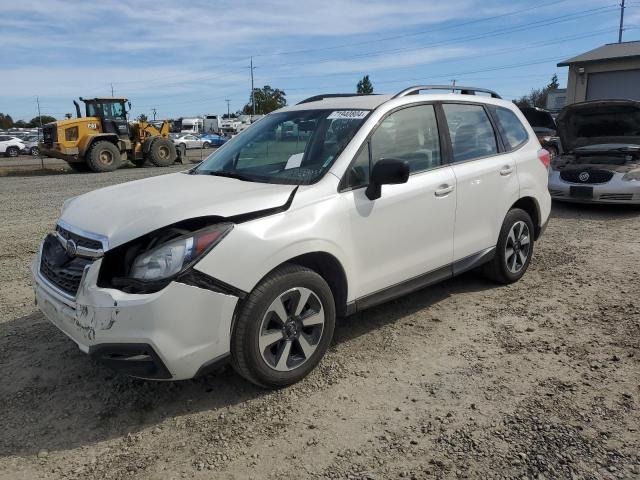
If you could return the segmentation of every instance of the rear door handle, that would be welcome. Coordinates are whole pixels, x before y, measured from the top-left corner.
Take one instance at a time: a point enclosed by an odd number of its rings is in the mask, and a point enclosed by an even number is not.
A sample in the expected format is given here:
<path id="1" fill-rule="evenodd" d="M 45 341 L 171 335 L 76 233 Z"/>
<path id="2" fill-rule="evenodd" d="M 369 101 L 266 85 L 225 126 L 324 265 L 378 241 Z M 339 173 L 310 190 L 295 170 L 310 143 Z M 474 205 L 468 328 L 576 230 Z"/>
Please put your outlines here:
<path id="1" fill-rule="evenodd" d="M 436 190 L 435 191 L 435 196 L 438 197 L 443 197 L 449 194 L 454 190 L 454 186 L 446 185 L 442 185 Z"/>
<path id="2" fill-rule="evenodd" d="M 504 166 L 500 171 L 500 175 L 504 176 L 508 176 L 509 175 L 513 172 L 514 168 L 512 166 L 506 165 L 508 166 Z"/>

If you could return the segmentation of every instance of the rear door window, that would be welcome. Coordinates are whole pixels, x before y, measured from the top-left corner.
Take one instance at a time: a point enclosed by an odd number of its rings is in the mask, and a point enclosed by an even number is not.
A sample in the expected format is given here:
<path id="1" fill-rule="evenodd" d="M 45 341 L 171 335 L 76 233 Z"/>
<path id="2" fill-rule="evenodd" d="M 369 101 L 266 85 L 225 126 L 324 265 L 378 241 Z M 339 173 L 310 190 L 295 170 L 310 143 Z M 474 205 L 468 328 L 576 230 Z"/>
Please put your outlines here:
<path id="1" fill-rule="evenodd" d="M 498 150 L 495 132 L 483 106 L 475 104 L 458 104 L 444 103 L 443 108 L 449 129 L 453 153 L 453 162 L 461 162 L 497 154 Z"/>
<path id="2" fill-rule="evenodd" d="M 493 111 L 506 147 L 508 151 L 515 150 L 528 141 L 528 134 L 526 129 L 515 114 L 511 110 L 500 107 L 493 107 Z"/>

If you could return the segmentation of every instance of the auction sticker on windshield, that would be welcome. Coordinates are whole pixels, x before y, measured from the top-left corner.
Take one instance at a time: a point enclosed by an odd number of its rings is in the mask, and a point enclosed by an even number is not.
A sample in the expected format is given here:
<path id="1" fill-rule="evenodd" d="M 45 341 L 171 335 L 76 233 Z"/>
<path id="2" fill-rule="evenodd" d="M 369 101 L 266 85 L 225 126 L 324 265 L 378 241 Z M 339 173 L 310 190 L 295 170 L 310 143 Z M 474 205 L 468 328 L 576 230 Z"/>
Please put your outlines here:
<path id="1" fill-rule="evenodd" d="M 330 114 L 326 119 L 361 119 L 365 118 L 369 111 L 365 110 L 343 110 L 339 111 L 335 111 Z"/>

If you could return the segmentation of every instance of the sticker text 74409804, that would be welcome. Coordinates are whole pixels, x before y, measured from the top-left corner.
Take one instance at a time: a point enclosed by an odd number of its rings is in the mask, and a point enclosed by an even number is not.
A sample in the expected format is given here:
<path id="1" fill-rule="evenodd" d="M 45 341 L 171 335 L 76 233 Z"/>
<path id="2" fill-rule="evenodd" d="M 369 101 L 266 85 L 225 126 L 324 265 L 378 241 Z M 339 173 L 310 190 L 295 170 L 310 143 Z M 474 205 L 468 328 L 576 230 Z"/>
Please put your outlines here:
<path id="1" fill-rule="evenodd" d="M 337 111 L 333 111 L 326 119 L 361 119 L 365 118 L 369 111 L 365 110 L 341 110 Z"/>

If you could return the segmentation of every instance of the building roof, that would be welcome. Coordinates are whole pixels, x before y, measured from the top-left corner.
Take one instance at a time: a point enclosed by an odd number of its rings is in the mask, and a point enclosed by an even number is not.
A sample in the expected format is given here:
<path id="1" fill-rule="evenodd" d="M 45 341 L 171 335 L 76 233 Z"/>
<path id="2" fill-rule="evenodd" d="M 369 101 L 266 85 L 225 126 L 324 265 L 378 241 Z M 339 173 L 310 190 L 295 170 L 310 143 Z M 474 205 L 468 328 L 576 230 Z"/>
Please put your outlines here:
<path id="1" fill-rule="evenodd" d="M 578 64 L 623 58 L 640 57 L 640 41 L 630 41 L 632 42 L 627 42 L 607 44 L 577 56 L 564 61 L 557 64 L 558 67 L 562 67 Z"/>

